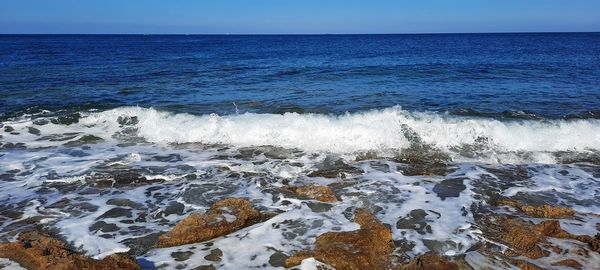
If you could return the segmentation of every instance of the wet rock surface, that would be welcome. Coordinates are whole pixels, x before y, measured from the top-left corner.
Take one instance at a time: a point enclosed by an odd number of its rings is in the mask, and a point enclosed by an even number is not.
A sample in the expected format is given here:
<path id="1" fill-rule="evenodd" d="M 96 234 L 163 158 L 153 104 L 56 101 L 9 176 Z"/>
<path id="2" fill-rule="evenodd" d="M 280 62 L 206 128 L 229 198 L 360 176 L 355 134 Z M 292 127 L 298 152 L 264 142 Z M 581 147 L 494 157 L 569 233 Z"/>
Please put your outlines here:
<path id="1" fill-rule="evenodd" d="M 386 225 L 382 223 L 366 209 L 356 209 L 354 222 L 360 224 L 360 229 L 356 231 L 346 232 L 329 232 L 318 236 L 316 239 L 315 249 L 310 251 L 302 251 L 295 254 L 286 259 L 285 266 L 290 267 L 298 265 L 306 258 L 313 257 L 318 260 L 339 269 L 387 269 L 391 267 L 394 259 L 392 255 L 394 247 L 391 230 Z"/>
<path id="2" fill-rule="evenodd" d="M 398 256 L 393 254 L 395 246 L 391 231 L 388 225 L 382 223 L 369 211 L 365 209 L 359 208 L 356 209 L 354 222 L 360 224 L 360 229 L 356 231 L 344 232 L 330 232 L 320 235 L 316 238 L 316 242 L 314 250 L 302 251 L 296 253 L 285 260 L 284 267 L 292 267 L 298 265 L 306 258 L 313 257 L 317 260 L 340 270 L 349 269 L 368 269 L 427 270 L 450 270 L 459 269 L 456 264 L 433 254 L 429 253 L 420 256 L 403 264 Z"/>
<path id="3" fill-rule="evenodd" d="M 246 159 L 251 159 L 261 155 L 263 155 L 268 158 L 277 159 L 284 159 L 296 156 L 296 155 L 301 154 L 301 151 L 293 149 L 289 149 L 280 147 L 270 146 L 259 146 L 255 147 L 246 147 L 239 149 L 239 154 L 235 157 Z"/>
<path id="4" fill-rule="evenodd" d="M 220 261 L 223 255 L 223 252 L 219 249 L 218 248 L 216 249 L 211 250 L 209 254 L 204 257 L 204 259 L 209 260 L 207 261 L 212 261 L 216 262 Z"/>
<path id="5" fill-rule="evenodd" d="M 130 126 L 135 125 L 139 123 L 139 120 L 137 116 L 119 116 L 117 119 L 117 123 L 118 123 L 123 126 Z"/>
<path id="6" fill-rule="evenodd" d="M 82 146 L 88 144 L 95 144 L 104 141 L 102 138 L 92 135 L 85 135 L 80 138 L 76 140 L 70 141 L 64 144 L 65 146 L 72 147 Z"/>
<path id="7" fill-rule="evenodd" d="M 348 175 L 358 174 L 365 173 L 362 169 L 352 166 L 340 159 L 336 159 L 331 157 L 327 157 L 323 162 L 318 169 L 313 171 L 308 174 L 308 176 L 313 177 L 335 178 L 339 177 L 344 178 Z"/>
<path id="8" fill-rule="evenodd" d="M 408 176 L 423 175 L 446 175 L 453 169 L 449 167 L 451 160 L 449 155 L 430 145 L 423 143 L 421 139 L 414 130 L 412 130 L 406 126 L 403 126 L 403 131 L 411 143 L 410 147 L 403 150 L 395 156 L 393 160 L 402 164 L 400 170 L 403 174 Z"/>
<path id="9" fill-rule="evenodd" d="M 459 197 L 461 192 L 466 189 L 466 187 L 463 182 L 464 179 L 457 178 L 459 179 L 446 179 L 435 185 L 432 190 L 443 200 L 449 197 Z"/>
<path id="10" fill-rule="evenodd" d="M 498 205 L 510 206 L 517 209 L 521 212 L 529 216 L 541 218 L 566 218 L 573 217 L 575 212 L 572 208 L 562 207 L 553 206 L 545 204 L 541 205 L 528 205 L 517 202 L 517 201 L 506 198 L 502 198 L 497 201 Z"/>
<path id="11" fill-rule="evenodd" d="M 215 202 L 206 213 L 202 214 L 197 213 L 193 213 L 181 221 L 169 232 L 159 237 L 157 244 L 158 247 L 168 247 L 204 241 L 231 233 L 241 228 L 255 224 L 267 216 L 251 206 L 253 205 L 247 200 L 234 198 L 229 198 Z"/>
<path id="12" fill-rule="evenodd" d="M 484 218 L 481 222 L 484 226 L 484 233 L 490 238 L 498 241 L 510 247 L 506 252 L 507 255 L 512 257 L 519 256 L 524 256 L 533 259 L 539 259 L 543 257 L 548 257 L 552 252 L 557 253 L 563 253 L 562 249 L 550 241 L 550 238 L 567 239 L 575 240 L 587 245 L 590 250 L 596 252 L 600 252 L 600 239 L 598 236 L 594 237 L 586 235 L 575 235 L 563 230 L 558 220 L 549 220 L 543 221 L 538 224 L 507 216 L 489 216 Z"/>
<path id="13" fill-rule="evenodd" d="M 334 192 L 328 186 L 311 185 L 299 186 L 292 187 L 286 188 L 296 194 L 302 197 L 317 200 L 323 202 L 336 202 L 337 200 Z"/>
<path id="14" fill-rule="evenodd" d="M 74 114 L 69 114 L 60 116 L 55 118 L 50 119 L 50 122 L 57 125 L 69 125 L 73 124 L 78 123 L 81 117 L 81 114 L 77 113 L 72 113 Z"/>
<path id="15" fill-rule="evenodd" d="M 569 267 L 575 269 L 582 269 L 582 268 L 581 264 L 577 261 L 573 259 L 567 259 L 563 260 L 553 263 L 552 266 L 562 266 Z"/>
<path id="16" fill-rule="evenodd" d="M 110 176 L 106 178 L 94 180 L 93 184 L 97 187 L 104 188 L 117 188 L 121 187 L 134 186 L 147 185 L 155 183 L 159 183 L 162 181 L 159 179 L 152 179 L 150 180 L 140 174 L 136 172 L 130 171 L 125 171 L 121 172 L 117 171 L 115 172 L 111 172 Z"/>
<path id="17" fill-rule="evenodd" d="M 184 261 L 189 259 L 193 254 L 193 252 L 188 251 L 184 251 L 182 252 L 173 252 L 171 253 L 171 257 L 173 257 L 175 261 Z"/>
<path id="18" fill-rule="evenodd" d="M 432 253 L 427 253 L 422 255 L 421 255 L 414 259 L 408 262 L 407 264 L 397 267 L 398 270 L 455 270 L 459 269 L 458 265 Z"/>
<path id="19" fill-rule="evenodd" d="M 131 209 L 119 207 L 115 207 L 107 211 L 98 217 L 97 219 L 115 218 L 120 217 L 132 217 L 132 213 Z"/>
<path id="20" fill-rule="evenodd" d="M 67 244 L 57 239 L 36 231 L 22 232 L 18 238 L 18 242 L 6 243 L 0 244 L 0 258 L 7 258 L 28 269 L 55 269 L 66 270 L 89 269 L 95 269 L 99 270 L 106 269 L 140 269 L 134 258 L 126 254 L 119 253 L 108 256 L 101 260 L 96 260 L 82 255 L 69 248 Z"/>
<path id="21" fill-rule="evenodd" d="M 154 247 L 162 233 L 156 233 L 150 233 L 150 234 L 138 237 L 126 239 L 123 243 L 130 248 L 129 253 L 133 255 L 138 256 L 143 254 Z"/>
<path id="22" fill-rule="evenodd" d="M 431 225 L 426 224 L 433 220 L 427 216 L 432 217 L 431 213 L 429 213 L 422 209 L 415 209 L 410 212 L 406 217 L 400 218 L 396 224 L 397 229 L 411 229 L 415 231 L 420 234 L 432 233 Z"/>
<path id="23" fill-rule="evenodd" d="M 27 148 L 25 144 L 23 143 L 6 143 L 1 145 L 0 145 L 2 149 L 13 150 L 21 149 L 22 150 Z"/>
<path id="24" fill-rule="evenodd" d="M 41 133 L 42 132 L 38 129 L 33 127 L 28 127 L 28 133 L 35 135 L 40 135 Z"/>
<path id="25" fill-rule="evenodd" d="M 143 205 L 139 203 L 131 201 L 131 200 L 124 198 L 113 198 L 115 199 L 111 199 L 107 200 L 106 204 L 108 205 L 112 205 L 122 207 L 127 207 L 131 208 L 138 209 L 143 207 Z"/>

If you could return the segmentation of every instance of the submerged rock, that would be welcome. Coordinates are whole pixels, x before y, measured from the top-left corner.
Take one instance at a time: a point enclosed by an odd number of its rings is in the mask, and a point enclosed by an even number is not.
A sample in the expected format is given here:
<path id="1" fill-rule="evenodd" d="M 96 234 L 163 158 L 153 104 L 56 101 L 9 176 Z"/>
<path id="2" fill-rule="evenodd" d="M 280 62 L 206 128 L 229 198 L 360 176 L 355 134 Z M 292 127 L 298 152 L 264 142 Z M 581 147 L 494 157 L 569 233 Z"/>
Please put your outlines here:
<path id="1" fill-rule="evenodd" d="M 330 232 L 317 236 L 315 249 L 308 251 L 301 251 L 289 257 L 285 261 L 285 267 L 292 267 L 298 265 L 305 259 L 312 257 L 319 261 L 327 264 L 339 270 L 380 269 L 415 270 L 419 269 L 437 270 L 449 270 L 458 269 L 457 265 L 442 258 L 429 253 L 420 256 L 403 265 L 399 264 L 399 258 L 393 255 L 395 247 L 390 228 L 378 220 L 372 213 L 367 210 L 362 208 L 358 208 L 355 213 L 355 217 L 354 222 L 360 224 L 360 229 L 355 231 L 347 232 Z"/>
<path id="2" fill-rule="evenodd" d="M 28 133 L 35 135 L 40 135 L 41 133 L 42 132 L 38 129 L 33 127 L 28 127 Z"/>
<path id="3" fill-rule="evenodd" d="M 251 160 L 258 156 L 263 155 L 270 159 L 282 159 L 280 160 L 291 158 L 297 156 L 303 152 L 298 150 L 281 147 L 265 145 L 266 146 L 243 147 L 238 150 L 239 154 L 234 157 L 246 160 Z"/>
<path id="4" fill-rule="evenodd" d="M 164 180 L 158 179 L 148 179 L 137 172 L 131 171 L 112 172 L 109 179 L 99 179 L 94 181 L 94 186 L 101 188 L 108 188 L 112 187 L 115 188 L 129 186 L 138 186 L 145 185 L 162 182 Z"/>
<path id="5" fill-rule="evenodd" d="M 90 231 L 93 232 L 101 231 L 106 233 L 109 232 L 114 232 L 119 230 L 119 227 L 116 225 L 111 223 L 107 223 L 103 221 L 98 221 L 91 225 L 89 228 Z"/>
<path id="6" fill-rule="evenodd" d="M 106 201 L 107 206 L 108 205 L 112 205 L 122 207 L 127 207 L 136 209 L 140 209 L 143 208 L 143 205 L 139 203 L 135 202 L 125 198 L 114 198 Z"/>
<path id="7" fill-rule="evenodd" d="M 171 253 L 171 257 L 174 258 L 175 261 L 185 261 L 189 259 L 194 253 L 190 251 L 177 251 Z"/>
<path id="8" fill-rule="evenodd" d="M 308 174 L 309 177 L 311 177 L 338 178 L 336 177 L 344 178 L 348 175 L 357 174 L 361 174 L 365 172 L 362 169 L 349 165 L 340 159 L 336 159 L 331 157 L 327 157 L 318 169 L 313 171 Z"/>
<path id="9" fill-rule="evenodd" d="M 408 176 L 443 176 L 449 174 L 451 170 L 447 165 L 433 164 L 405 164 L 399 167 L 403 175 Z"/>
<path id="10" fill-rule="evenodd" d="M 128 217 L 132 217 L 132 213 L 131 209 L 119 207 L 115 207 L 115 208 L 110 209 L 103 213 L 103 214 L 96 218 L 97 220 L 102 219 L 109 218 Z"/>
<path id="11" fill-rule="evenodd" d="M 560 252 L 560 248 L 555 246 L 547 240 L 548 237 L 568 239 L 573 239 L 588 244 L 590 249 L 600 253 L 600 238 L 586 235 L 574 235 L 569 233 L 561 228 L 558 220 L 549 220 L 536 224 L 505 216 L 484 217 L 483 226 L 485 235 L 506 245 L 510 248 L 505 252 L 509 256 L 524 256 L 532 259 L 536 259 L 549 256 L 551 250 Z"/>
<path id="12" fill-rule="evenodd" d="M 9 259 L 28 269 L 59 269 L 63 270 L 94 269 L 98 270 L 107 269 L 141 269 L 136 262 L 135 258 L 124 253 L 117 253 L 109 256 L 101 260 L 96 260 L 80 254 L 69 248 L 67 244 L 57 239 L 36 231 L 22 232 L 18 238 L 18 242 L 4 243 L 0 244 L 0 257 Z"/>
<path id="13" fill-rule="evenodd" d="M 46 119 L 42 118 L 37 118 L 39 119 L 34 119 L 32 122 L 33 124 L 41 126 L 48 124 L 49 122 L 51 122 Z"/>
<path id="14" fill-rule="evenodd" d="M 506 198 L 504 198 L 497 201 L 497 204 L 500 205 L 510 206 L 515 208 L 527 215 L 534 217 L 543 218 L 561 218 L 572 217 L 574 214 L 574 210 L 571 208 L 552 206 L 546 204 L 542 205 L 528 205 L 522 204 L 516 201 Z"/>
<path id="15" fill-rule="evenodd" d="M 393 158 L 393 161 L 401 163 L 400 170 L 402 174 L 407 176 L 424 175 L 446 175 L 452 170 L 449 166 L 451 162 L 451 158 L 448 154 L 433 146 L 423 143 L 419 137 L 414 131 L 405 129 L 409 127 L 404 126 L 405 136 L 412 141 L 410 147 L 404 149 Z"/>
<path id="16" fill-rule="evenodd" d="M 389 269 L 392 265 L 393 259 L 392 254 L 394 247 L 391 230 L 386 225 L 382 223 L 371 213 L 368 210 L 359 208 L 356 211 L 354 222 L 359 224 L 361 227 L 358 231 L 344 232 L 330 232 L 319 235 L 316 239 L 316 245 L 314 250 L 310 251 L 301 251 L 287 258 L 285 262 L 285 267 L 290 267 L 298 265 L 306 258 L 313 257 L 318 260 L 339 269 Z"/>
<path id="17" fill-rule="evenodd" d="M 129 238 L 121 242 L 130 248 L 129 253 L 135 256 L 138 256 L 144 254 L 154 246 L 158 240 L 158 239 L 162 233 L 151 233 L 144 236 L 133 238 Z"/>
<path id="18" fill-rule="evenodd" d="M 444 259 L 434 254 L 430 253 L 426 253 L 410 261 L 406 264 L 399 267 L 398 270 L 454 270 L 458 269 L 458 265 L 454 263 Z"/>
<path id="19" fill-rule="evenodd" d="M 466 189 L 466 185 L 463 183 L 464 179 L 460 178 L 453 179 L 446 179 L 438 183 L 433 187 L 432 191 L 436 193 L 438 197 L 444 200 L 449 197 L 459 197 L 461 192 Z"/>
<path id="20" fill-rule="evenodd" d="M 299 186 L 286 188 L 296 194 L 300 196 L 324 202 L 337 202 L 337 197 L 336 199 L 335 194 L 328 186 L 312 185 L 305 186 Z"/>
<path id="21" fill-rule="evenodd" d="M 432 227 L 427 223 L 435 220 L 431 218 L 426 217 L 430 215 L 425 210 L 421 209 L 414 209 L 405 217 L 399 219 L 396 225 L 397 229 L 411 229 L 416 231 L 417 233 L 422 234 L 432 233 Z"/>
<path id="22" fill-rule="evenodd" d="M 139 120 L 137 116 L 119 116 L 117 119 L 117 123 L 121 125 L 122 126 L 130 126 L 135 125 L 139 123 Z"/>
<path id="23" fill-rule="evenodd" d="M 284 252 L 278 251 L 274 252 L 269 258 L 269 264 L 274 267 L 284 267 L 285 265 L 285 261 L 287 258 L 287 257 Z"/>
<path id="24" fill-rule="evenodd" d="M 2 149 L 17 150 L 22 150 L 27 148 L 25 144 L 23 143 L 6 143 L 2 145 L 1 146 Z"/>
<path id="25" fill-rule="evenodd" d="M 93 135 L 85 135 L 80 138 L 76 140 L 70 141 L 62 145 L 72 147 L 82 146 L 88 144 L 96 144 L 104 141 L 105 140 L 101 138 Z"/>
<path id="26" fill-rule="evenodd" d="M 157 243 L 157 247 L 168 247 L 206 241 L 221 236 L 228 234 L 247 226 L 253 225 L 269 215 L 263 213 L 252 207 L 251 203 L 245 199 L 233 198 L 228 198 L 215 202 L 205 214 L 193 213 L 186 218 L 180 221 L 171 231 L 160 236 Z"/>
<path id="27" fill-rule="evenodd" d="M 572 259 L 566 259 L 554 263 L 551 265 L 556 266 L 564 266 L 569 267 L 575 269 L 582 269 L 582 265 L 577 261 Z"/>
<path id="28" fill-rule="evenodd" d="M 50 119 L 50 122 L 57 125 L 70 125 L 76 123 L 78 123 L 81 116 L 79 113 L 75 113 L 71 114 L 65 115 Z"/>
<path id="29" fill-rule="evenodd" d="M 223 253 L 220 249 L 216 248 L 218 249 L 213 249 L 209 254 L 204 257 L 205 260 L 212 261 L 216 261 L 214 262 L 220 261 L 223 255 Z"/>
<path id="30" fill-rule="evenodd" d="M 586 164 L 600 165 L 600 153 L 594 151 L 594 152 L 589 151 L 589 152 L 562 151 L 554 153 L 554 155 L 559 163 L 568 164 Z"/>
<path id="31" fill-rule="evenodd" d="M 532 263 L 526 261 L 520 260 L 512 260 L 512 263 L 522 270 L 546 270 Z"/>

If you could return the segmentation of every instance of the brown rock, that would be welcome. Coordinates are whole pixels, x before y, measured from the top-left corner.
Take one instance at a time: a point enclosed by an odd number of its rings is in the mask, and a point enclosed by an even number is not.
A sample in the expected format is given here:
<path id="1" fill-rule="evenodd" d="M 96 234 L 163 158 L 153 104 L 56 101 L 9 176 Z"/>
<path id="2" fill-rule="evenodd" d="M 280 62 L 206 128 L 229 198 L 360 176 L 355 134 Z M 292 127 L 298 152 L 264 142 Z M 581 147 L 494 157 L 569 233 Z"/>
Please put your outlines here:
<path id="1" fill-rule="evenodd" d="M 544 221 L 539 224 L 535 225 L 534 229 L 542 233 L 543 235 L 556 238 L 564 238 L 573 239 L 588 244 L 590 249 L 596 252 L 600 252 L 600 235 L 596 235 L 596 237 L 585 235 L 574 235 L 567 232 L 562 229 L 558 220 L 549 220 L 548 221 Z"/>
<path id="2" fill-rule="evenodd" d="M 339 270 L 351 270 L 370 269 L 374 270 L 383 269 L 412 270 L 451 270 L 458 269 L 457 265 L 430 253 L 422 255 L 412 260 L 408 263 L 404 265 L 398 265 L 395 260 L 398 259 L 391 254 L 395 249 L 391 231 L 389 227 L 381 222 L 371 213 L 368 210 L 360 208 L 356 210 L 354 222 L 361 226 L 359 230 L 350 232 L 329 232 L 318 236 L 316 240 L 316 246 L 314 250 L 299 252 L 289 257 L 285 261 L 285 267 L 292 267 L 298 265 L 306 258 L 313 257 L 317 260 L 327 264 Z"/>
<path id="3" fill-rule="evenodd" d="M 500 236 L 501 240 L 502 240 L 515 250 L 506 252 L 510 255 L 523 255 L 530 258 L 535 259 L 548 256 L 550 253 L 542 248 L 537 244 L 546 243 L 546 237 L 540 232 L 534 229 L 532 225 L 518 220 L 505 218 L 506 219 L 499 218 L 497 225 L 498 224 L 502 224 L 503 228 L 501 229 L 502 233 Z"/>
<path id="4" fill-rule="evenodd" d="M 522 270 L 544 270 L 544 268 L 542 268 L 536 265 L 525 261 L 519 260 L 512 260 L 513 264 L 518 267 Z"/>
<path id="5" fill-rule="evenodd" d="M 316 240 L 316 246 L 314 250 L 310 251 L 301 251 L 287 258 L 285 262 L 285 267 L 291 267 L 300 264 L 302 260 L 311 257 L 330 265 L 339 270 L 348 269 L 354 270 L 365 269 L 386 269 L 390 268 L 392 260 L 391 254 L 394 248 L 391 230 L 368 211 L 364 209 L 357 209 L 354 221 L 362 227 L 359 230 L 350 232 L 329 232 L 318 236 Z"/>
<path id="6" fill-rule="evenodd" d="M 186 218 L 177 223 L 171 231 L 160 236 L 157 243 L 157 247 L 168 247 L 206 241 L 221 236 L 225 235 L 245 227 L 256 223 L 266 216 L 266 215 L 253 208 L 250 202 L 244 199 L 232 198 L 228 198 L 215 202 L 205 214 L 193 213 Z"/>
<path id="7" fill-rule="evenodd" d="M 451 160 L 449 155 L 430 145 L 420 142 L 418 143 L 414 143 L 408 148 L 404 149 L 393 158 L 394 162 L 402 163 L 399 168 L 403 175 L 409 176 L 420 175 L 446 175 L 453 169 L 449 167 Z M 413 131 L 411 131 L 407 134 L 405 129 L 405 136 L 407 135 L 416 142 L 420 140 L 420 136 Z"/>
<path id="8" fill-rule="evenodd" d="M 507 255 L 512 256 L 517 256 L 522 255 L 534 259 L 548 256 L 550 254 L 547 249 L 555 250 L 555 252 L 561 252 L 560 248 L 553 246 L 547 241 L 547 237 L 574 239 L 589 245 L 591 249 L 598 252 L 600 245 L 600 239 L 585 235 L 573 235 L 563 230 L 560 226 L 559 221 L 555 220 L 544 221 L 538 224 L 527 222 L 504 216 L 496 216 L 494 217 L 488 217 L 484 224 L 486 230 L 486 234 L 491 238 L 496 238 L 508 245 L 511 249 L 507 251 Z"/>
<path id="9" fill-rule="evenodd" d="M 576 269 L 582 269 L 582 265 L 580 263 L 573 259 L 567 259 L 563 260 L 553 263 L 552 266 L 565 266 Z"/>
<path id="10" fill-rule="evenodd" d="M 300 196 L 325 202 L 337 202 L 337 197 L 336 199 L 335 194 L 328 186 L 310 185 L 305 186 L 291 187 L 287 188 L 292 192 Z"/>
<path id="11" fill-rule="evenodd" d="M 535 205 L 528 205 L 522 204 L 518 202 L 507 198 L 504 198 L 497 201 L 497 205 L 504 205 L 513 207 L 526 214 L 533 217 L 546 218 L 561 218 L 572 217 L 574 214 L 574 210 L 570 208 L 562 207 L 551 206 L 546 204 L 537 206 Z"/>
<path id="12" fill-rule="evenodd" d="M 399 268 L 401 270 L 454 270 L 458 269 L 458 265 L 452 262 L 450 262 L 438 256 L 431 253 L 426 253 L 412 260 L 407 264 L 404 265 Z"/>
<path id="13" fill-rule="evenodd" d="M 69 248 L 67 244 L 62 241 L 36 231 L 22 232 L 18 238 L 18 242 L 6 243 L 0 244 L 0 257 L 9 259 L 28 269 L 61 270 L 68 270 L 91 269 L 95 270 L 112 269 L 141 269 L 134 258 L 124 253 L 119 253 L 111 255 L 101 260 L 96 260 L 80 254 Z"/>

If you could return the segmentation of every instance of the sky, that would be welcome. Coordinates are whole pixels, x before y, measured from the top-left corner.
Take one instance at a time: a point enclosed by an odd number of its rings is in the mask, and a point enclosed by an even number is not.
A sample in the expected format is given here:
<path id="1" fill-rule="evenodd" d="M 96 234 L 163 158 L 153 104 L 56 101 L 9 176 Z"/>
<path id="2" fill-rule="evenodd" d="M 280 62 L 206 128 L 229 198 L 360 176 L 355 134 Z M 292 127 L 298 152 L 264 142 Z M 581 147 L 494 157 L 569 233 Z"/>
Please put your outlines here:
<path id="1" fill-rule="evenodd" d="M 479 32 L 600 32 L 600 0 L 415 0 L 267 0 L 32 0 L 0 0 L 0 34 L 64 33 L 77 34 L 330 34 L 371 33 L 456 33 Z"/>

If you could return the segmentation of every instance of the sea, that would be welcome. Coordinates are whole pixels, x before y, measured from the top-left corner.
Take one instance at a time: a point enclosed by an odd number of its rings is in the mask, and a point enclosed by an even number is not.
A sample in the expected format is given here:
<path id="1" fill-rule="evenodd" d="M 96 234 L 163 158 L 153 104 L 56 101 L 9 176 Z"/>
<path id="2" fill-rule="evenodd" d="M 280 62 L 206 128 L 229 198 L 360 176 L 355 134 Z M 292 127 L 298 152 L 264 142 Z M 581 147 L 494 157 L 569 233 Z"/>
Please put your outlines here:
<path id="1" fill-rule="evenodd" d="M 41 228 L 63 238 L 79 251 L 98 259 L 125 250 L 135 255 L 143 268 L 186 269 L 282 269 L 284 257 L 314 245 L 315 237 L 325 232 L 357 230 L 359 226 L 352 221 L 353 208 L 367 208 L 392 229 L 394 241 L 404 244 L 398 255 L 411 258 L 430 251 L 446 256 L 465 256 L 472 266 L 490 264 L 475 249 L 487 240 L 476 220 L 479 213 L 501 197 L 574 208 L 578 218 L 561 220 L 561 226 L 570 233 L 596 235 L 600 216 L 600 33 L 502 33 L 490 34 L 316 35 L 0 35 L 0 241 L 12 241 L 20 231 Z M 278 213 L 274 218 L 207 242 L 162 249 L 151 248 L 154 240 L 192 212 L 204 212 L 216 200 L 231 197 L 247 198 L 260 210 Z M 339 202 L 326 203 L 300 198 L 283 190 L 288 186 L 313 185 L 331 186 Z M 220 249 L 220 259 L 206 257 Z M 511 269 L 502 263 L 493 267 Z"/>

